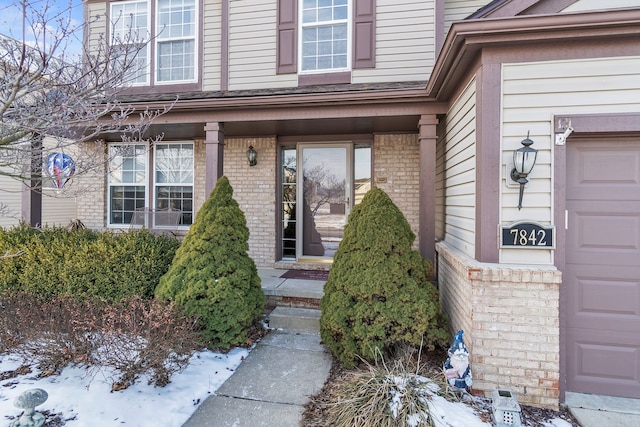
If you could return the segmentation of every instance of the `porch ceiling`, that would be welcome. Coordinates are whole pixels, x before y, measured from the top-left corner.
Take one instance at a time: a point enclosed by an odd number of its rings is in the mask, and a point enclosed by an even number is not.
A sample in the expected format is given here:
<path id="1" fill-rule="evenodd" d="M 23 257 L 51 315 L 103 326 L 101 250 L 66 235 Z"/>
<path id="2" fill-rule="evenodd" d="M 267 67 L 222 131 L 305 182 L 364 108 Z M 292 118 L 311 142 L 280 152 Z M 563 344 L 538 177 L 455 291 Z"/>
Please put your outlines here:
<path id="1" fill-rule="evenodd" d="M 253 120 L 224 122 L 224 133 L 226 137 L 255 137 L 276 135 L 281 136 L 289 136 L 361 134 L 397 132 L 417 132 L 420 115 L 405 115 L 407 116 L 379 117 L 357 117 L 283 120 Z M 205 121 L 197 123 L 186 123 L 156 124 L 151 127 L 149 133 L 154 135 L 163 134 L 166 140 L 205 138 Z"/>

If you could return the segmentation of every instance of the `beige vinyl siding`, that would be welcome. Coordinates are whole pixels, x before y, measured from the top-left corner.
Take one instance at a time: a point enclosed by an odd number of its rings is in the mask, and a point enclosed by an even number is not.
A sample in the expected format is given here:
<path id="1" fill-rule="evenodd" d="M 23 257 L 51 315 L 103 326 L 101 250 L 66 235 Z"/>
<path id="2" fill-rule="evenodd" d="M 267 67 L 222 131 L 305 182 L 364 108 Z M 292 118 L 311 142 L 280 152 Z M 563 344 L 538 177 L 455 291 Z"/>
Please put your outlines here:
<path id="1" fill-rule="evenodd" d="M 214 1 L 210 0 L 203 3 L 203 43 L 202 50 L 203 54 L 202 87 L 204 91 L 212 91 L 221 89 L 221 61 L 222 39 L 222 30 L 221 26 L 222 18 L 222 5 L 221 0 Z"/>
<path id="2" fill-rule="evenodd" d="M 548 224 L 553 222 L 552 164 L 554 144 L 553 125 L 552 120 L 554 115 L 571 114 L 596 114 L 640 112 L 640 80 L 637 76 L 637 71 L 640 67 L 640 57 L 617 57 L 579 60 L 508 64 L 503 64 L 502 113 L 502 158 L 501 223 L 507 224 L 524 218 Z M 508 174 L 512 167 L 512 152 L 521 146 L 520 142 L 529 130 L 534 147 L 539 150 L 537 162 L 525 189 L 522 211 L 517 209 L 519 186 L 512 182 Z M 553 264 L 551 250 L 502 249 L 501 262 Z M 565 225 L 556 223 L 557 228 Z"/>
<path id="3" fill-rule="evenodd" d="M 361 83 L 427 80 L 435 62 L 434 19 L 434 2 L 389 0 L 378 0 L 376 4 L 376 69 L 357 69 L 352 71 L 352 83 Z"/>
<path id="4" fill-rule="evenodd" d="M 444 171 L 445 225 L 445 240 L 451 245 L 470 257 L 475 257 L 475 194 L 476 168 L 475 145 L 476 136 L 475 132 L 476 114 L 476 81 L 474 77 L 453 105 L 447 115 L 445 130 Z"/>
<path id="5" fill-rule="evenodd" d="M 376 6 L 376 67 L 372 69 L 357 69 L 352 71 L 352 83 L 362 83 L 427 80 L 435 61 L 434 42 L 434 11 L 432 2 L 387 0 L 378 0 Z M 229 90 L 238 90 L 297 86 L 297 74 L 276 75 L 276 0 L 237 0 L 230 3 L 229 66 Z"/>
<path id="6" fill-rule="evenodd" d="M 88 20 L 89 24 L 88 29 L 88 46 L 91 48 L 97 48 L 102 43 L 104 43 L 104 38 L 108 35 L 106 34 L 107 24 L 106 16 L 107 10 L 107 2 L 103 3 L 85 3 L 87 10 Z"/>
<path id="7" fill-rule="evenodd" d="M 445 34 L 448 32 L 453 22 L 464 19 L 491 2 L 488 0 L 445 0 L 444 8 L 445 30 Z"/>
<path id="8" fill-rule="evenodd" d="M 239 90 L 297 86 L 297 74 L 276 75 L 276 42 L 277 2 L 273 0 L 236 0 L 230 3 L 229 32 L 229 90 Z"/>
<path id="9" fill-rule="evenodd" d="M 7 228 L 18 224 L 21 218 L 22 200 L 22 183 L 16 180 L 6 176 L 0 175 L 0 227 Z"/>
<path id="10" fill-rule="evenodd" d="M 599 0 L 579 0 L 562 11 L 562 13 L 573 12 L 580 12 L 600 10 L 607 10 L 619 8 L 635 8 L 639 7 L 638 0 L 605 0 L 607 1 Z"/>
<path id="11" fill-rule="evenodd" d="M 45 189 L 43 192 L 42 201 L 42 224 L 50 226 L 66 226 L 73 220 L 77 218 L 76 211 L 76 198 L 62 193 L 58 193 L 54 190 Z"/>

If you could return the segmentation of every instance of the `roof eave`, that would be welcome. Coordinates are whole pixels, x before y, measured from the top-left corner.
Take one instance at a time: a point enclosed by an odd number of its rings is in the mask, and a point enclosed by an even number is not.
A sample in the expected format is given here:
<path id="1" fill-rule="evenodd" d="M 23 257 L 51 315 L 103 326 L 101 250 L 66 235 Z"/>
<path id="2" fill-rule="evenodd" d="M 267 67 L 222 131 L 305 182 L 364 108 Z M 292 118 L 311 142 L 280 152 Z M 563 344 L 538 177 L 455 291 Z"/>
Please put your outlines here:
<path id="1" fill-rule="evenodd" d="M 455 22 L 451 28 L 435 65 L 426 89 L 428 97 L 437 101 L 445 101 L 450 88 L 468 71 L 468 66 L 475 60 L 482 49 L 494 46 L 502 47 L 547 42 L 613 38 L 634 36 L 640 38 L 640 9 L 626 9 L 614 11 L 523 16 L 508 18 L 493 18 Z"/>

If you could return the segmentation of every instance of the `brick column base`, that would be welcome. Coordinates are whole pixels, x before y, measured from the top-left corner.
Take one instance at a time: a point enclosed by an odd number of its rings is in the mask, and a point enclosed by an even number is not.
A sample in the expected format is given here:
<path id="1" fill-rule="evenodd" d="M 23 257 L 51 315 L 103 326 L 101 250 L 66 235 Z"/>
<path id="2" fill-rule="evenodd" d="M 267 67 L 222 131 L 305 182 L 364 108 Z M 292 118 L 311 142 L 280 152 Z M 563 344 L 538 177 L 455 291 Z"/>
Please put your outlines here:
<path id="1" fill-rule="evenodd" d="M 480 263 L 463 254 L 443 241 L 436 245 L 438 265 L 438 280 L 443 310 L 449 317 L 452 333 L 460 329 L 464 330 L 465 343 L 470 353 L 474 393 L 489 395 L 497 388 L 507 388 L 514 392 L 521 403 L 557 409 L 559 405 L 559 290 L 561 282 L 561 272 L 551 266 L 520 267 L 503 264 Z"/>

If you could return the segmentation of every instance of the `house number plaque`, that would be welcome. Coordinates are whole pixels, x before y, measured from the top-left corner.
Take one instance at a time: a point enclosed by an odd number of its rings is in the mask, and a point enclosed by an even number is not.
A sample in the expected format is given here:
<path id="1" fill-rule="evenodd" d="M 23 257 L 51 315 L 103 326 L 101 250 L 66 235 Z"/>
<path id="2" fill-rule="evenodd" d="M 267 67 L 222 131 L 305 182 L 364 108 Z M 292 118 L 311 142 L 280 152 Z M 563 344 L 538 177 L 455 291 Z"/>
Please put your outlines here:
<path id="1" fill-rule="evenodd" d="M 501 226 L 501 248 L 512 248 L 521 247 L 532 248 L 551 249 L 555 247 L 554 226 L 544 226 L 540 224 L 529 222 L 519 222 L 506 226 Z"/>

